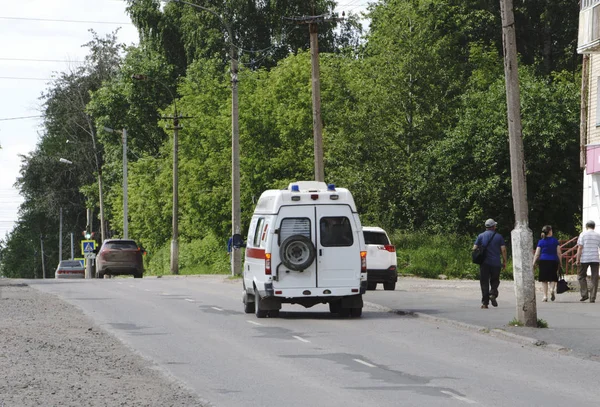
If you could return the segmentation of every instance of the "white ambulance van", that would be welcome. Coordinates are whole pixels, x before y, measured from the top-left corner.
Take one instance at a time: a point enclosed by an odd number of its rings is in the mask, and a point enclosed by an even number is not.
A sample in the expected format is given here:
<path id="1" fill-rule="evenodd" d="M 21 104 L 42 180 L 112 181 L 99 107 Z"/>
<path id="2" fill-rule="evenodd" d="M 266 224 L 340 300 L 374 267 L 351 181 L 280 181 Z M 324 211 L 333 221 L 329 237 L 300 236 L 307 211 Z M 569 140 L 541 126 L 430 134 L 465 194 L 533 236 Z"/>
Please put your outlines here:
<path id="1" fill-rule="evenodd" d="M 246 313 L 255 313 L 258 318 L 277 317 L 282 303 L 300 304 L 307 308 L 322 303 L 327 303 L 331 312 L 344 316 L 361 317 L 363 304 L 362 295 L 365 291 L 367 281 L 366 250 L 360 221 L 352 195 L 347 189 L 337 188 L 332 184 L 314 181 L 300 181 L 292 183 L 285 190 L 268 190 L 263 192 L 257 203 L 249 228 L 243 270 L 243 301 Z"/>

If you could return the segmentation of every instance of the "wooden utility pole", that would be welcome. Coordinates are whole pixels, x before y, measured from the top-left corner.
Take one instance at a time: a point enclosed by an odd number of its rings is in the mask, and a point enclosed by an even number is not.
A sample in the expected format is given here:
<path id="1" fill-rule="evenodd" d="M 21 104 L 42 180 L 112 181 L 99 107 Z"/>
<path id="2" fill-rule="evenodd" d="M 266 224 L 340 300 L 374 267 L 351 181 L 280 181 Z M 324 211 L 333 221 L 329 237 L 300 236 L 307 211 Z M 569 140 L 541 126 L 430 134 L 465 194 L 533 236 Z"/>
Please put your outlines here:
<path id="1" fill-rule="evenodd" d="M 289 20 L 295 21 L 298 24 L 307 24 L 309 27 L 310 40 L 311 62 L 312 103 L 313 117 L 314 156 L 314 175 L 316 181 L 324 182 L 324 159 L 322 133 L 321 102 L 320 91 L 320 73 L 319 60 L 318 37 L 318 24 L 321 23 L 341 20 L 328 14 L 327 15 L 307 16 L 287 18 Z"/>
<path id="2" fill-rule="evenodd" d="M 40 238 L 41 254 L 42 275 L 42 278 L 45 279 L 46 277 L 45 269 L 44 252 L 43 238 L 43 234 L 40 234 Z"/>
<path id="3" fill-rule="evenodd" d="M 527 194 L 520 108 L 520 94 L 518 72 L 515 27 L 513 4 L 513 0 L 500 0 L 502 29 L 507 106 L 507 113 L 510 153 L 512 192 L 515 215 L 515 227 L 511 233 L 513 261 L 513 270 L 517 303 L 516 308 L 516 317 L 518 321 L 529 327 L 537 327 L 537 315 L 535 295 L 535 283 L 533 271 L 533 242 L 532 233 L 528 225 L 528 211 Z"/>
<path id="4" fill-rule="evenodd" d="M 312 92 L 313 120 L 314 152 L 314 166 L 315 180 L 324 182 L 324 172 L 322 130 L 320 87 L 320 70 L 319 61 L 318 38 L 318 26 L 316 22 L 309 22 L 311 58 Z"/>

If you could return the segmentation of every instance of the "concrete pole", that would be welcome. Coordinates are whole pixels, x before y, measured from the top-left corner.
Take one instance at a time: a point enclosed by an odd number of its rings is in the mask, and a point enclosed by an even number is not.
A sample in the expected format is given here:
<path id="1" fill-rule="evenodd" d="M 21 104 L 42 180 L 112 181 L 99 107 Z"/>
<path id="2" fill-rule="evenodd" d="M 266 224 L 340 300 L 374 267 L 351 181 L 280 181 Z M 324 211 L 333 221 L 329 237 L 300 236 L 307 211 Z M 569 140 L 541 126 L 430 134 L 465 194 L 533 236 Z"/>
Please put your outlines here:
<path id="1" fill-rule="evenodd" d="M 128 240 L 128 181 L 127 148 L 127 134 L 126 129 L 122 129 L 123 155 L 123 238 Z"/>
<path id="2" fill-rule="evenodd" d="M 314 152 L 314 162 L 315 180 L 323 182 L 324 178 L 323 148 L 322 133 L 321 107 L 320 88 L 319 56 L 318 41 L 318 27 L 317 23 L 309 23 L 311 57 L 312 75 L 312 95 L 313 117 Z"/>
<path id="3" fill-rule="evenodd" d="M 512 0 L 500 0 L 502 24 L 502 29 L 507 106 L 507 112 L 510 152 L 512 191 L 515 216 L 515 227 L 511 233 L 513 261 L 513 268 L 516 298 L 516 317 L 518 321 L 529 327 L 537 327 L 537 315 L 535 293 L 535 282 L 532 264 L 533 258 L 533 242 L 532 233 L 528 226 L 528 208 L 521 120 L 520 109 L 520 95 L 517 60 L 515 25 Z"/>
<path id="4" fill-rule="evenodd" d="M 232 103 L 232 236 L 236 234 L 241 234 L 241 216 L 240 193 L 240 159 L 239 136 L 239 123 L 238 119 L 239 115 L 238 104 L 238 66 L 237 55 L 233 41 L 232 32 L 230 27 L 228 31 L 230 42 L 231 67 Z M 232 246 L 232 250 L 231 273 L 233 276 L 241 274 L 241 249 Z"/>
<path id="5" fill-rule="evenodd" d="M 59 251 L 58 255 L 59 259 L 59 262 L 62 261 L 62 251 L 63 231 L 63 215 L 62 206 L 59 211 Z"/>
<path id="6" fill-rule="evenodd" d="M 587 135 L 588 129 L 587 125 L 588 119 L 588 109 L 589 87 L 589 66 L 590 56 L 584 53 L 582 63 L 582 73 L 581 96 L 580 123 L 580 169 L 585 169 L 586 163 L 586 153 Z"/>
<path id="7" fill-rule="evenodd" d="M 74 258 L 74 236 L 72 232 L 70 234 L 70 241 L 71 245 L 70 258 L 72 261 Z"/>
<path id="8" fill-rule="evenodd" d="M 42 278 L 45 279 L 46 277 L 45 268 L 44 253 L 43 236 L 44 235 L 40 234 L 41 256 L 42 274 Z"/>
<path id="9" fill-rule="evenodd" d="M 179 122 L 177 110 L 175 108 L 175 114 L 173 120 L 174 125 L 173 152 L 173 193 L 172 191 L 173 199 L 172 224 L 171 260 L 170 265 L 171 274 L 178 275 L 178 258 L 179 254 L 178 237 L 178 138 Z"/>
<path id="10" fill-rule="evenodd" d="M 100 212 L 101 234 L 101 242 L 105 241 L 106 236 L 105 223 L 104 213 L 103 186 L 102 179 L 101 170 L 98 166 L 98 174 L 99 196 Z"/>

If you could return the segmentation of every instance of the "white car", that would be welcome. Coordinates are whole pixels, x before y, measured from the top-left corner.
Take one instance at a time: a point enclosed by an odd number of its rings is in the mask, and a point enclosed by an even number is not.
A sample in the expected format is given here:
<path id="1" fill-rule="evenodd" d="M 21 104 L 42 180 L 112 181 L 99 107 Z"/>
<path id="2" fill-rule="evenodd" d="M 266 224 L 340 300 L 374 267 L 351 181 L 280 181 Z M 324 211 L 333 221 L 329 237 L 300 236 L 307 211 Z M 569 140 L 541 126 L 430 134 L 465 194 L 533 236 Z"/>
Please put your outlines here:
<path id="1" fill-rule="evenodd" d="M 390 240 L 385 230 L 379 227 L 363 226 L 363 232 L 367 253 L 367 290 L 375 290 L 378 283 L 382 283 L 385 290 L 395 290 L 397 279 L 397 259 L 395 246 L 391 244 Z"/>
<path id="2" fill-rule="evenodd" d="M 61 260 L 55 272 L 55 278 L 59 279 L 85 278 L 85 269 L 81 262 L 77 260 Z"/>

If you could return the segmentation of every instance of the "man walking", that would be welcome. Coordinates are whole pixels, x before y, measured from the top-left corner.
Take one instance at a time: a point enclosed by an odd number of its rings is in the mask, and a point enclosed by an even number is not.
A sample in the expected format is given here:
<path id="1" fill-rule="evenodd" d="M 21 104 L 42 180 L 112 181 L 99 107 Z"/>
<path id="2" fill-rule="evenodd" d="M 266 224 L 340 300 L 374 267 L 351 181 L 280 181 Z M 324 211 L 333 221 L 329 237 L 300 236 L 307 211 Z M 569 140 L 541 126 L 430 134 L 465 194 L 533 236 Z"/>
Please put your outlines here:
<path id="1" fill-rule="evenodd" d="M 581 297 L 580 301 L 585 301 L 589 299 L 591 303 L 595 303 L 598 285 L 598 275 L 600 260 L 599 250 L 600 248 L 600 234 L 595 231 L 595 222 L 591 220 L 586 223 L 586 231 L 582 232 L 579 237 L 577 243 L 577 247 L 576 264 L 579 265 L 578 276 Z M 588 266 L 591 271 L 591 287 L 588 295 L 587 275 Z"/>
<path id="2" fill-rule="evenodd" d="M 494 307 L 498 306 L 497 300 L 501 269 L 505 269 L 507 261 L 507 253 L 504 238 L 496 231 L 497 223 L 492 219 L 488 219 L 485 223 L 486 231 L 480 234 L 477 238 L 473 247 L 474 250 L 479 247 L 485 247 L 485 260 L 480 266 L 480 283 L 482 295 L 482 309 L 487 309 L 490 301 Z"/>

